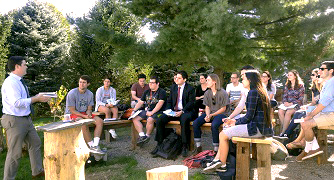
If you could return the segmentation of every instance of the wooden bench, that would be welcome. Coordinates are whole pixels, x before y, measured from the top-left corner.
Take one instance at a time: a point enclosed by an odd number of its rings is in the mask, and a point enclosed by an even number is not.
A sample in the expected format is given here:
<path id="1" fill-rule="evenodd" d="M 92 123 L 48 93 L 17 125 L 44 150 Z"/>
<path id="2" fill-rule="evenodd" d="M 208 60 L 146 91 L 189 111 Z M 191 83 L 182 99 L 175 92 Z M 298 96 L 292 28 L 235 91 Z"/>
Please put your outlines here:
<path id="1" fill-rule="evenodd" d="M 321 127 L 318 127 L 317 130 L 317 140 L 320 147 L 325 152 L 318 156 L 317 161 L 318 164 L 322 164 L 327 163 L 328 159 L 328 152 L 327 133 L 328 135 L 327 130 L 334 130 L 334 126 L 325 126 Z"/>
<path id="2" fill-rule="evenodd" d="M 272 142 L 272 138 L 249 138 L 233 137 L 232 140 L 233 142 L 237 142 L 237 146 L 236 169 L 236 179 L 239 180 L 243 180 L 247 179 L 248 180 L 250 175 L 250 144 L 252 144 L 252 158 L 257 160 L 257 165 L 258 179 L 261 180 L 270 180 L 271 178 L 271 156 L 270 147 Z"/>

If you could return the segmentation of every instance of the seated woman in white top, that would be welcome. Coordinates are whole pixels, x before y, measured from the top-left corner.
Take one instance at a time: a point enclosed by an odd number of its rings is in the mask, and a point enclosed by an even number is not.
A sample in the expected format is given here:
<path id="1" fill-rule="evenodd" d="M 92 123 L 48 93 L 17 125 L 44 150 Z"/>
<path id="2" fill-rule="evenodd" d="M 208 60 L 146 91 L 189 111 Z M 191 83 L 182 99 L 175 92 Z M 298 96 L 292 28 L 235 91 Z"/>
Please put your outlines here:
<path id="1" fill-rule="evenodd" d="M 274 98 L 276 93 L 276 87 L 274 83 L 272 82 L 272 78 L 270 73 L 267 71 L 265 71 L 262 73 L 261 80 L 264 86 L 267 91 L 268 96 L 270 101 L 271 107 L 273 108 L 277 106 L 277 102 Z"/>
<path id="2" fill-rule="evenodd" d="M 111 100 L 116 101 L 116 90 L 110 86 L 110 79 L 112 78 L 104 78 L 103 84 L 105 84 L 103 86 L 97 89 L 96 94 L 96 102 L 95 111 L 101 112 L 105 113 L 105 119 L 111 119 L 111 113 L 112 115 L 112 120 L 116 120 L 118 116 L 118 108 L 111 103 L 108 102 L 113 101 Z M 117 135 L 114 129 L 110 129 L 109 131 L 114 139 L 115 137 L 116 139 Z"/>

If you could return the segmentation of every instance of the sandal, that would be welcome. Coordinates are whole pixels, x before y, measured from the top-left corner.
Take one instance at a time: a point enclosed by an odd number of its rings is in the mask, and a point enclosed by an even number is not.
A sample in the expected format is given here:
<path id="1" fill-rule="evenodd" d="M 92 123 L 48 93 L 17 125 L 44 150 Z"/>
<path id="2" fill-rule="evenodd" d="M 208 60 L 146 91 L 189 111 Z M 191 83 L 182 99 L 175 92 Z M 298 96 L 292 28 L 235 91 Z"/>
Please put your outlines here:
<path id="1" fill-rule="evenodd" d="M 293 142 L 289 143 L 286 145 L 287 149 L 293 149 L 300 148 L 304 148 L 304 144 L 303 146 L 302 142 Z"/>

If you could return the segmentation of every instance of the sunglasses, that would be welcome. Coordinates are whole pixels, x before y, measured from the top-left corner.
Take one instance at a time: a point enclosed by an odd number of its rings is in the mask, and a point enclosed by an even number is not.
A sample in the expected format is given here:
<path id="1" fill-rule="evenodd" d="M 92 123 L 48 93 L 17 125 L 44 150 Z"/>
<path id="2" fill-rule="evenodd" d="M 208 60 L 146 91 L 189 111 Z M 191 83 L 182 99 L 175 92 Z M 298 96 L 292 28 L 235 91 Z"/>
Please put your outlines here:
<path id="1" fill-rule="evenodd" d="M 324 71 L 325 69 L 329 69 L 327 68 L 318 68 L 322 71 Z"/>
<path id="2" fill-rule="evenodd" d="M 311 74 L 311 76 L 318 76 L 315 74 Z"/>
<path id="3" fill-rule="evenodd" d="M 212 98 L 212 104 L 215 105 L 216 103 L 215 98 Z"/>

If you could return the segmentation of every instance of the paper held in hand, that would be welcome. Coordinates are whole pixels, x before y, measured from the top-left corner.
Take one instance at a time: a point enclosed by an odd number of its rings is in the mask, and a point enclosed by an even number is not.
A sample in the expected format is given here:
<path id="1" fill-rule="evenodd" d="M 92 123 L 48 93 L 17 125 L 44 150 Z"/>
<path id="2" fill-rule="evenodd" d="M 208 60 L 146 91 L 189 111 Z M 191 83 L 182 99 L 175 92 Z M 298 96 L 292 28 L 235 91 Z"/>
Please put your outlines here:
<path id="1" fill-rule="evenodd" d="M 294 119 L 294 123 L 299 123 L 304 122 L 304 121 L 303 117 L 302 119 Z"/>
<path id="2" fill-rule="evenodd" d="M 113 106 L 117 105 L 120 100 L 108 99 L 107 102 L 108 104 L 112 104 Z"/>
<path id="3" fill-rule="evenodd" d="M 176 117 L 176 112 L 171 110 L 172 109 L 169 109 L 162 112 L 168 116 Z"/>
<path id="4" fill-rule="evenodd" d="M 128 120 L 132 119 L 138 115 L 139 115 L 139 112 L 140 114 L 142 110 L 137 110 L 136 112 L 131 115 L 128 119 Z"/>
<path id="5" fill-rule="evenodd" d="M 42 94 L 44 96 L 53 98 L 57 98 L 57 96 L 56 92 L 41 92 L 38 94 Z"/>
<path id="6" fill-rule="evenodd" d="M 292 105 L 287 107 L 283 105 L 285 104 L 281 104 L 278 108 L 283 110 L 292 109 L 298 104 L 294 104 Z"/>

